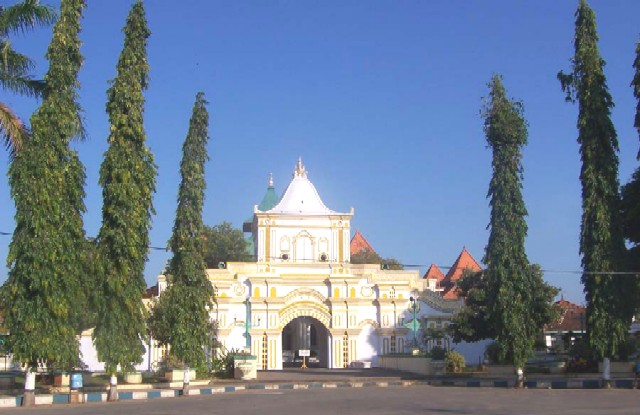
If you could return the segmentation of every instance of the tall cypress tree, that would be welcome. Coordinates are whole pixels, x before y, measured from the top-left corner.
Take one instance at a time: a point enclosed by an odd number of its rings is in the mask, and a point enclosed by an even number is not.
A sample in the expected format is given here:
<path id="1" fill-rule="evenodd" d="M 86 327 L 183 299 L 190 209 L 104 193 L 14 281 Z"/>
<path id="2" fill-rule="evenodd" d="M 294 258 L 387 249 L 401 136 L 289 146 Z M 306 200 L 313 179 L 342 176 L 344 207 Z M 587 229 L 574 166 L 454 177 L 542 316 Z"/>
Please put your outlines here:
<path id="1" fill-rule="evenodd" d="M 640 167 L 638 167 L 633 174 L 631 180 L 623 186 L 621 191 L 622 203 L 623 237 L 633 244 L 627 252 L 627 268 L 636 271 L 640 269 Z M 640 41 L 636 45 L 636 56 L 633 65 L 635 70 L 635 74 L 631 84 L 635 98 L 637 99 L 637 105 L 634 125 L 640 134 Z M 640 307 L 640 298 L 636 302 L 636 307 Z M 640 151 L 636 157 L 640 161 Z"/>
<path id="2" fill-rule="evenodd" d="M 615 355 L 620 344 L 625 340 L 632 314 L 628 297 L 632 281 L 629 277 L 611 274 L 620 270 L 624 247 L 619 217 L 618 146 L 617 134 L 610 117 L 610 111 L 614 104 L 608 89 L 604 71 L 605 62 L 600 56 L 597 44 L 598 38 L 594 13 L 585 0 L 581 0 L 576 13 L 574 46 L 575 53 L 572 59 L 572 70 L 570 74 L 559 73 L 558 77 L 569 102 L 578 102 L 579 112 L 577 126 L 582 164 L 580 176 L 582 187 L 582 216 L 580 242 L 583 272 L 582 278 L 587 304 L 587 326 L 589 343 L 600 358 L 605 358 L 605 366 L 609 358 Z"/>
<path id="3" fill-rule="evenodd" d="M 209 342 L 210 328 L 208 311 L 213 297 L 213 288 L 207 277 L 206 266 L 202 254 L 202 242 L 203 226 L 202 215 L 205 187 L 204 167 L 208 157 L 206 150 L 208 138 L 208 114 L 204 94 L 200 91 L 196 96 L 187 137 L 183 146 L 183 156 L 180 167 L 181 176 L 176 217 L 172 236 L 169 244 L 173 254 L 168 267 L 169 287 L 160 297 L 158 304 L 154 307 L 150 321 L 150 326 L 153 337 L 162 344 L 170 344 L 170 353 L 189 367 L 205 368 L 206 361 L 203 347 Z"/>
<path id="4" fill-rule="evenodd" d="M 530 265 L 525 250 L 525 240 L 527 233 L 527 225 L 525 219 L 527 212 L 522 195 L 522 185 L 523 173 L 521 148 L 527 143 L 527 124 L 523 116 L 523 103 L 508 98 L 500 76 L 495 75 L 489 84 L 490 93 L 483 109 L 484 126 L 487 142 L 493 153 L 492 166 L 493 173 L 488 192 L 490 200 L 491 214 L 489 227 L 490 234 L 483 261 L 486 265 L 484 276 L 487 286 L 488 318 L 493 328 L 499 359 L 513 364 L 518 368 L 523 368 L 527 358 L 532 354 L 535 339 L 550 315 L 550 304 L 556 291 L 543 282 L 539 268 Z"/>
<path id="5" fill-rule="evenodd" d="M 82 283 L 86 244 L 83 231 L 84 193 L 85 172 L 76 152 L 69 148 L 69 141 L 81 131 L 80 107 L 77 101 L 77 74 L 83 61 L 80 51 L 80 21 L 85 4 L 84 0 L 62 0 L 60 13 L 47 54 L 50 66 L 45 77 L 47 88 L 42 104 L 31 118 L 32 136 L 17 154 L 9 169 L 9 180 L 16 209 L 15 219 L 16 225 L 8 256 L 9 277 L 2 289 L 2 304 L 6 326 L 11 334 L 9 341 L 15 360 L 28 365 L 47 364 L 50 368 L 76 366 L 79 359 L 79 347 L 76 334 L 79 329 L 80 306 L 83 298 Z"/>
<path id="6" fill-rule="evenodd" d="M 635 72 L 634 77 L 631 83 L 634 95 L 637 101 L 636 112 L 634 122 L 634 126 L 638 131 L 640 135 L 640 41 L 636 43 L 636 54 L 635 59 L 633 65 Z M 640 149 L 637 155 L 637 159 L 640 160 Z"/>
<path id="7" fill-rule="evenodd" d="M 132 6 L 123 31 L 125 35 L 124 44 L 117 66 L 117 74 L 108 91 L 107 111 L 111 126 L 108 140 L 109 146 L 100 170 L 100 183 L 103 188 L 103 221 L 98 237 L 98 262 L 100 266 L 100 310 L 93 336 L 99 360 L 105 362 L 105 371 L 112 375 L 113 383 L 118 365 L 123 372 L 134 371 L 134 364 L 141 363 L 144 352 L 143 340 L 146 335 L 146 315 L 141 299 L 146 286 L 143 272 L 147 258 L 152 214 L 152 195 L 155 190 L 156 167 L 151 151 L 145 144 L 145 133 L 143 123 L 144 99 L 143 92 L 148 85 L 147 39 L 150 34 L 147 25 L 143 3 L 138 1 Z"/>

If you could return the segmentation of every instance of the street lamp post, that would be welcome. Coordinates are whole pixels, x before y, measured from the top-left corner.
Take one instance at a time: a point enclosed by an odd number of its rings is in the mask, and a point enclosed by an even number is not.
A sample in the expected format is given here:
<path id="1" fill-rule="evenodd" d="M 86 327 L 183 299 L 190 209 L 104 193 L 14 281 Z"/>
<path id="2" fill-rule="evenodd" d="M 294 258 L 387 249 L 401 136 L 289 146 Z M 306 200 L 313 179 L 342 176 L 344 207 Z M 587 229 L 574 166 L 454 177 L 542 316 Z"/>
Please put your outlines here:
<path id="1" fill-rule="evenodd" d="M 246 342 L 245 346 L 246 348 L 250 348 L 250 336 L 249 332 L 251 321 L 250 323 L 251 315 L 250 303 L 250 299 L 251 298 L 247 297 L 245 302 L 246 308 L 245 329 L 245 336 Z"/>
<path id="2" fill-rule="evenodd" d="M 413 313 L 413 319 L 412 324 L 414 343 L 413 345 L 415 349 L 416 348 L 418 347 L 416 331 L 417 331 L 416 311 L 417 307 L 417 299 L 412 296 L 410 298 L 411 306 Z"/>

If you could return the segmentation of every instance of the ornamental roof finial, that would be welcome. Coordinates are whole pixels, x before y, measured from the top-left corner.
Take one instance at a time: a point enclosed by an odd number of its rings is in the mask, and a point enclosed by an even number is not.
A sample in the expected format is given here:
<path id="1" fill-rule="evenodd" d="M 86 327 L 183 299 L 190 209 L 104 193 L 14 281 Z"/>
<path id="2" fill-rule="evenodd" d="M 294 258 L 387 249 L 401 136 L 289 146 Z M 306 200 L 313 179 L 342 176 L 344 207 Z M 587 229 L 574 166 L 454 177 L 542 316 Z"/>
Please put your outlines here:
<path id="1" fill-rule="evenodd" d="M 269 176 L 268 184 L 268 188 L 273 188 L 274 186 L 273 173 L 270 173 Z"/>
<path id="2" fill-rule="evenodd" d="M 302 163 L 301 158 L 302 157 L 299 157 L 296 169 L 294 172 L 294 176 L 306 176 L 306 172 L 305 168 Z"/>

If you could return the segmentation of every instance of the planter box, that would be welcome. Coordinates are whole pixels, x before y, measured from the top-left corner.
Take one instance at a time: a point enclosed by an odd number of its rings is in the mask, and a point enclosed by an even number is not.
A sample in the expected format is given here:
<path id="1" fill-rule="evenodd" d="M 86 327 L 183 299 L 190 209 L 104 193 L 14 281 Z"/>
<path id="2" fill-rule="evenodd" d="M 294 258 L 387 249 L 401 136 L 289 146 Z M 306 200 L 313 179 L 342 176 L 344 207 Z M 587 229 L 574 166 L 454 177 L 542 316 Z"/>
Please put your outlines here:
<path id="1" fill-rule="evenodd" d="M 621 362 L 612 361 L 610 364 L 610 373 L 634 373 L 635 367 L 635 362 Z M 601 374 L 603 371 L 603 366 L 602 362 L 598 362 L 598 370 Z"/>
<path id="2" fill-rule="evenodd" d="M 257 378 L 257 356 L 247 355 L 233 355 L 234 369 L 234 379 L 250 380 Z"/>
<path id="3" fill-rule="evenodd" d="M 0 389 L 12 389 L 16 386 L 15 385 L 16 376 L 11 374 L 0 374 Z"/>
<path id="4" fill-rule="evenodd" d="M 445 366 L 445 361 L 432 361 L 431 358 L 427 358 L 423 356 L 401 355 L 383 355 L 378 357 L 378 367 L 397 370 L 424 375 L 443 374 Z"/>
<path id="5" fill-rule="evenodd" d="M 128 384 L 141 384 L 142 382 L 142 373 L 136 372 L 134 373 L 125 373 L 123 377 L 124 382 Z"/>
<path id="6" fill-rule="evenodd" d="M 515 376 L 516 370 L 513 365 L 487 365 L 487 371 L 488 375 L 493 376 Z"/>
<path id="7" fill-rule="evenodd" d="M 369 361 L 353 361 L 350 363 L 350 367 L 354 368 L 369 369 L 371 368 L 371 362 Z"/>
<path id="8" fill-rule="evenodd" d="M 164 378 L 169 382 L 182 382 L 184 379 L 184 375 L 185 369 L 167 369 L 164 374 Z M 196 380 L 196 369 L 190 369 L 190 373 L 189 378 L 191 380 Z"/>

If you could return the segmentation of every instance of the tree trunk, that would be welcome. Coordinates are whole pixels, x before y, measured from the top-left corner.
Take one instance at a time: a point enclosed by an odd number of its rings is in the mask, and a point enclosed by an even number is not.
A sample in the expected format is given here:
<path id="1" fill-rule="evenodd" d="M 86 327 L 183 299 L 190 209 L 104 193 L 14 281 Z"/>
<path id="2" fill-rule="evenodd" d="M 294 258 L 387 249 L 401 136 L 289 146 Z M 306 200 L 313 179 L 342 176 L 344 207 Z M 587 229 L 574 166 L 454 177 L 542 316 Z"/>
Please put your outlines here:
<path id="1" fill-rule="evenodd" d="M 22 406 L 35 406 L 35 383 L 36 373 L 30 369 L 32 369 L 31 367 L 27 367 L 25 374 L 25 379 L 24 394 L 22 402 Z"/>
<path id="2" fill-rule="evenodd" d="M 108 392 L 107 401 L 113 402 L 118 400 L 117 383 L 117 377 L 115 374 L 111 374 L 110 381 L 110 387 Z"/>
<path id="3" fill-rule="evenodd" d="M 603 360 L 602 382 L 602 387 L 607 389 L 611 387 L 611 373 L 610 358 L 606 356 Z"/>
<path id="4" fill-rule="evenodd" d="M 524 373 L 522 368 L 518 367 L 516 371 L 516 376 L 517 374 L 515 386 L 517 388 L 523 388 L 524 386 Z"/>
<path id="5" fill-rule="evenodd" d="M 182 396 L 188 396 L 189 394 L 190 371 L 189 367 L 186 367 L 183 376 L 183 381 Z"/>

